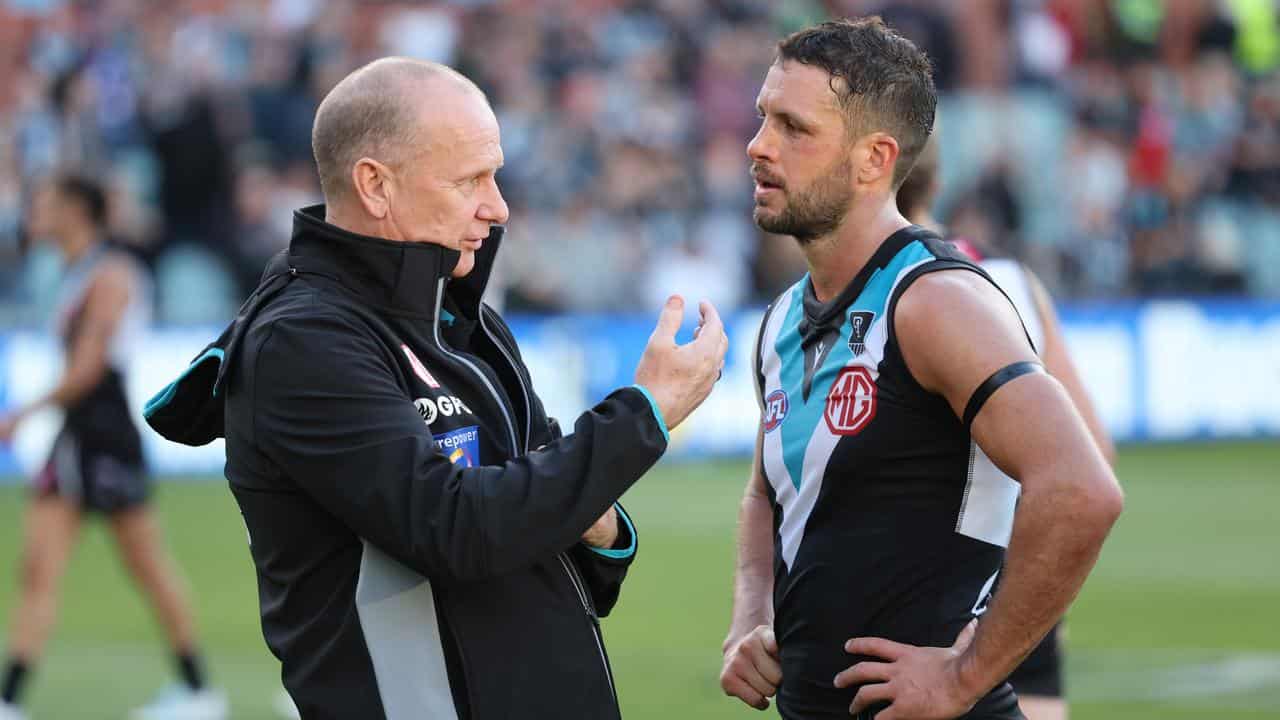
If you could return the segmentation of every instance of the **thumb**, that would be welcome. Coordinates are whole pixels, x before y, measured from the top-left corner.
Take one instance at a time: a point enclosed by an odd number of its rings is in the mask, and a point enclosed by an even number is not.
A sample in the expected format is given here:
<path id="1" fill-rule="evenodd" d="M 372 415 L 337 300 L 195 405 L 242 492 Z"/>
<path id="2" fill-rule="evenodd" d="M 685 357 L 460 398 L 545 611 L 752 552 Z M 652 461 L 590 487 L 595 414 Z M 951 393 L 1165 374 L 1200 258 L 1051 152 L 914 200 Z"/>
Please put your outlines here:
<path id="1" fill-rule="evenodd" d="M 973 618 L 958 635 L 952 648 L 958 652 L 964 652 L 972 642 L 976 634 L 976 629 L 978 625 L 978 618 Z"/>
<path id="2" fill-rule="evenodd" d="M 675 337 L 683 322 L 684 300 L 680 295 L 673 295 L 668 298 L 661 311 L 652 337 L 667 339 L 671 344 L 675 344 Z"/>
<path id="3" fill-rule="evenodd" d="M 764 648 L 771 656 L 776 657 L 778 656 L 778 647 L 775 634 L 772 629 L 767 629 L 762 632 L 762 643 Z"/>

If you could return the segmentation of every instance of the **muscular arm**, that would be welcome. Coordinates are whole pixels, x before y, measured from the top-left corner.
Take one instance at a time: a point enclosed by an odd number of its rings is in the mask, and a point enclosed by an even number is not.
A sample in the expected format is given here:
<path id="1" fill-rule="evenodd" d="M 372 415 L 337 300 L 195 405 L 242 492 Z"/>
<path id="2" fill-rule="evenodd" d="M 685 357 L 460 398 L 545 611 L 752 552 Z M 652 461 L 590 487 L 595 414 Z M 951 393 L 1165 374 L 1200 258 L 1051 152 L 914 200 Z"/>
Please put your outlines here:
<path id="1" fill-rule="evenodd" d="M 741 638 L 758 626 L 773 624 L 772 596 L 773 578 L 772 510 L 761 471 L 762 434 L 758 433 L 750 477 L 740 506 L 734 588 L 733 613 L 730 627 L 721 651 L 726 652 Z"/>
<path id="2" fill-rule="evenodd" d="M 1083 384 L 1076 367 L 1069 354 L 1059 321 L 1050 296 L 1037 277 L 1024 268 L 1044 333 L 1042 357 L 1046 370 L 1061 383 L 1079 412 L 1096 444 L 1109 464 L 1115 464 L 1115 447 Z"/>
<path id="3" fill-rule="evenodd" d="M 739 699 L 758 710 L 766 710 L 782 679 L 778 645 L 772 629 L 773 615 L 772 600 L 773 578 L 772 513 L 761 470 L 762 431 L 757 438 L 751 474 L 741 507 L 738 540 L 738 558 L 735 576 L 734 607 L 730 629 L 723 646 L 724 662 L 720 678 L 721 689 L 728 695 Z"/>
<path id="4" fill-rule="evenodd" d="M 1059 619 L 1077 595 L 1122 507 L 1122 494 L 1106 462 L 1063 386 L 1048 374 L 1036 373 L 1014 378 L 996 391 L 978 413 L 970 430 L 976 442 L 998 467 L 1021 483 L 1022 489 L 1001 584 L 971 643 L 961 654 L 955 667 L 960 683 L 976 698 L 1007 676 Z M 1013 310 L 997 290 L 979 276 L 965 272 L 939 272 L 920 279 L 903 295 L 895 317 L 897 336 L 910 370 L 925 388 L 943 395 L 959 417 L 976 388 L 996 371 L 1012 363 L 1035 359 Z"/>
<path id="5" fill-rule="evenodd" d="M 85 297 L 81 324 L 70 346 L 65 369 L 59 382 L 52 391 L 23 410 L 22 415 L 28 415 L 46 406 L 57 405 L 65 408 L 75 404 L 95 387 L 102 379 L 107 369 L 107 358 L 110 344 L 129 301 L 130 285 L 130 270 L 122 264 L 106 263 L 98 273 Z"/>

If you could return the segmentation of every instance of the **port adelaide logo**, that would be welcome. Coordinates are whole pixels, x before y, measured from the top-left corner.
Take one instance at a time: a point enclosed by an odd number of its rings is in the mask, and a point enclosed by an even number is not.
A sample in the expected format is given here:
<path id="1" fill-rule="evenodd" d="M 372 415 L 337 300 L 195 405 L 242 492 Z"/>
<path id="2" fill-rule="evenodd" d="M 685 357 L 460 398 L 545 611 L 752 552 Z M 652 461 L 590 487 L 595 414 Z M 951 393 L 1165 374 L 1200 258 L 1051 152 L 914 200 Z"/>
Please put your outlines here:
<path id="1" fill-rule="evenodd" d="M 778 428 L 789 413 L 789 397 L 784 390 L 778 389 L 769 394 L 764 403 L 764 420 L 763 429 L 766 434 Z"/>
<path id="2" fill-rule="evenodd" d="M 865 350 L 865 344 L 866 336 L 875 318 L 875 313 L 870 311 L 853 311 L 850 315 L 851 330 L 849 340 L 849 347 L 855 357 L 861 355 Z"/>

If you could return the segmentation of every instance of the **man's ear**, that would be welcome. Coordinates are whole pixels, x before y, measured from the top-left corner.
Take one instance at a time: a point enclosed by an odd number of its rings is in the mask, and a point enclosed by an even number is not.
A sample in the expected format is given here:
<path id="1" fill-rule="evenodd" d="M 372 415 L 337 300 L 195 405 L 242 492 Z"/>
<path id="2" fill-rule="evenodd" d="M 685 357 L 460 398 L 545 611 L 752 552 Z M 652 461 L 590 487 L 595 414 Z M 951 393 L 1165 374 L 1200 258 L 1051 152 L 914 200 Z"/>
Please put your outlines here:
<path id="1" fill-rule="evenodd" d="M 355 196 L 369 215 L 379 220 L 385 219 L 389 211 L 391 190 L 390 186 L 391 174 L 389 168 L 380 162 L 367 157 L 362 157 L 355 162 L 352 171 L 352 184 Z"/>
<path id="2" fill-rule="evenodd" d="M 874 132 L 861 139 L 856 146 L 861 150 L 855 158 L 858 182 L 862 184 L 873 184 L 885 178 L 891 180 L 900 154 L 900 147 L 896 139 L 884 132 Z"/>

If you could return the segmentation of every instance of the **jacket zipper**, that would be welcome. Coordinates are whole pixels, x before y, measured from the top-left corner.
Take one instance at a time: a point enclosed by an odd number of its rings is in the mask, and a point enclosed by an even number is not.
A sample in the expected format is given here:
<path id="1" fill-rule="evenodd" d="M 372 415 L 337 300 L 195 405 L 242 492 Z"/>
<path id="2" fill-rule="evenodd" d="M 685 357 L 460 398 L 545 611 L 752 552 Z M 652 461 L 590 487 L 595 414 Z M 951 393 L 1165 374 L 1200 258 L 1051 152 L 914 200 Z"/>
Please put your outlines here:
<path id="1" fill-rule="evenodd" d="M 563 551 L 557 557 L 578 594 L 587 615 L 591 622 L 593 634 L 609 686 L 616 704 L 618 700 L 614 682 L 604 649 L 599 624 L 599 617 L 595 611 L 587 589 L 572 561 Z"/>
<path id="2" fill-rule="evenodd" d="M 610 667 L 604 650 L 598 614 L 596 613 L 585 585 L 571 559 L 566 552 L 559 552 L 557 557 L 579 597 L 590 622 L 592 632 L 611 693 L 616 703 L 618 699 Z M 510 365 L 519 385 L 525 405 L 525 443 L 523 452 L 528 453 L 531 436 L 532 408 L 531 394 L 525 384 L 519 367 L 500 339 L 491 331 L 485 322 L 485 309 L 482 303 L 479 315 L 479 325 L 483 332 L 498 349 L 506 361 Z"/>
<path id="3" fill-rule="evenodd" d="M 525 417 L 525 438 L 523 452 L 528 453 L 531 440 L 532 406 L 531 393 L 526 387 L 519 367 L 512 356 L 506 349 L 504 345 L 488 327 L 485 322 L 485 308 L 482 303 L 479 315 L 479 325 L 484 333 L 497 348 L 511 367 L 521 391 L 526 410 Z"/>
<path id="4" fill-rule="evenodd" d="M 509 434 L 513 456 L 519 456 L 525 452 L 518 443 L 516 435 L 514 422 L 500 394 L 489 381 L 488 377 L 475 365 L 464 357 L 451 352 L 440 336 L 438 319 L 433 325 L 433 336 L 437 344 L 443 352 L 467 367 L 480 379 L 486 389 L 493 398 L 501 411 Z M 441 307 L 445 283 L 445 278 L 438 281 L 436 297 L 436 318 Z"/>

